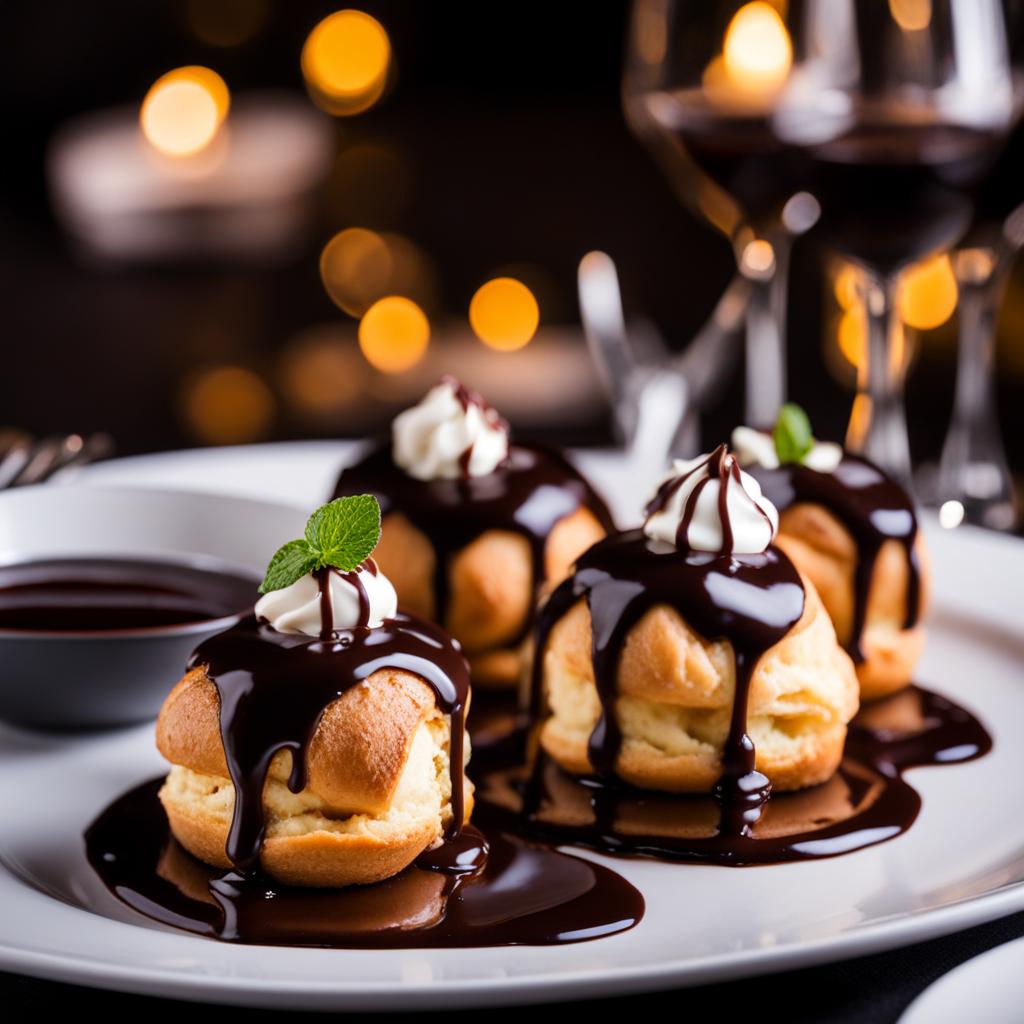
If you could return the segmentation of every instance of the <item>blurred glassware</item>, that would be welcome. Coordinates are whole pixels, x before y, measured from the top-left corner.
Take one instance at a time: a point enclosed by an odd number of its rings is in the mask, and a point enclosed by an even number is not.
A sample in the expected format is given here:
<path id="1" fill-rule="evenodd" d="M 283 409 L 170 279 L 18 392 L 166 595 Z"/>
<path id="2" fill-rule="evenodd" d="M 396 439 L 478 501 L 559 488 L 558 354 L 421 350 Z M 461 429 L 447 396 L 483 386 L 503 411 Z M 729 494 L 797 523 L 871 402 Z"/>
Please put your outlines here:
<path id="1" fill-rule="evenodd" d="M 720 392 L 734 361 L 751 286 L 738 274 L 720 298 L 710 318 L 682 355 L 671 355 L 653 325 L 643 321 L 626 324 L 617 270 L 611 256 L 594 250 L 583 257 L 578 268 L 578 292 L 581 317 L 589 350 L 612 407 L 616 432 L 626 448 L 631 468 L 631 479 L 648 482 L 660 475 L 670 456 L 694 456 L 700 449 L 699 412 Z"/>
<path id="2" fill-rule="evenodd" d="M 683 199 L 731 240 L 740 275 L 749 283 L 750 293 L 747 305 L 745 418 L 748 423 L 770 424 L 786 396 L 786 305 L 791 239 L 812 227 L 819 213 L 816 198 L 801 190 L 799 166 L 772 130 L 771 117 L 792 69 L 793 48 L 786 16 L 767 2 L 708 3 L 704 0 L 635 0 L 622 96 L 629 124 L 646 143 Z"/>
<path id="3" fill-rule="evenodd" d="M 863 451 L 909 487 L 911 468 L 903 395 L 905 360 L 896 353 L 896 280 L 903 267 L 957 243 L 970 224 L 973 194 L 998 154 L 1020 111 L 1020 82 L 1011 61 L 1005 12 L 1001 0 L 935 0 L 915 6 L 911 17 L 906 4 L 856 4 L 848 0 L 807 0 L 789 5 L 792 34 L 799 42 L 798 53 L 772 116 L 772 133 L 801 166 L 806 183 L 822 205 L 816 232 L 826 243 L 859 264 L 864 272 L 867 319 L 866 394 L 859 396 Z"/>
<path id="4" fill-rule="evenodd" d="M 953 263 L 960 289 L 960 332 L 953 414 L 940 459 L 934 502 L 941 507 L 955 502 L 962 510 L 959 521 L 1001 530 L 1012 530 L 1019 521 L 1012 475 L 1007 461 L 998 420 L 995 381 L 996 320 L 1009 273 L 1018 251 L 1024 246 L 1024 205 L 1020 205 L 1000 222 L 999 213 L 982 203 L 978 213 L 984 215 L 966 241 L 973 243 L 958 250 Z M 1023 142 L 1020 128 L 1000 163 L 1001 169 L 1011 166 L 1018 175 Z M 991 191 L 994 196 L 999 190 L 999 181 L 994 181 Z"/>

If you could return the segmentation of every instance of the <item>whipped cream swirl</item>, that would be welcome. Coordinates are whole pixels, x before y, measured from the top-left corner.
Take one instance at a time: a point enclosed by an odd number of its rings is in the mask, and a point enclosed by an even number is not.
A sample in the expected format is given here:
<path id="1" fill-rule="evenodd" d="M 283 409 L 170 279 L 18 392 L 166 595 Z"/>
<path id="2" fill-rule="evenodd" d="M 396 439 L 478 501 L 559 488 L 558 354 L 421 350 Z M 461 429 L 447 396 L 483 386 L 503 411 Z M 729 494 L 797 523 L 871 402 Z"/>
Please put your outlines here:
<path id="1" fill-rule="evenodd" d="M 649 538 L 671 544 L 679 548 L 725 555 L 762 553 L 770 545 L 778 530 L 778 513 L 774 505 L 763 495 L 759 484 L 753 477 L 741 471 L 735 458 L 723 444 L 712 453 L 692 460 L 674 460 L 672 471 L 663 478 L 645 510 L 646 519 L 642 530 Z"/>
<path id="2" fill-rule="evenodd" d="M 773 438 L 769 433 L 746 426 L 739 426 L 734 429 L 731 438 L 731 446 L 741 466 L 755 465 L 769 470 L 778 468 L 780 464 Z M 801 460 L 802 465 L 821 473 L 831 473 L 836 469 L 843 457 L 843 450 L 840 445 L 830 442 L 822 442 L 815 440 L 811 449 Z"/>
<path id="3" fill-rule="evenodd" d="M 392 423 L 392 455 L 394 462 L 409 475 L 419 480 L 452 479 L 485 476 L 493 471 L 508 458 L 508 424 L 479 395 L 460 384 L 454 377 L 446 376 L 416 405 L 398 415 Z"/>
<path id="4" fill-rule="evenodd" d="M 368 560 L 351 573 L 329 567 L 306 574 L 287 587 L 267 593 L 255 604 L 255 613 L 258 619 L 266 622 L 279 632 L 327 638 L 335 631 L 380 627 L 386 619 L 393 618 L 397 611 L 397 597 L 394 587 L 372 559 Z"/>

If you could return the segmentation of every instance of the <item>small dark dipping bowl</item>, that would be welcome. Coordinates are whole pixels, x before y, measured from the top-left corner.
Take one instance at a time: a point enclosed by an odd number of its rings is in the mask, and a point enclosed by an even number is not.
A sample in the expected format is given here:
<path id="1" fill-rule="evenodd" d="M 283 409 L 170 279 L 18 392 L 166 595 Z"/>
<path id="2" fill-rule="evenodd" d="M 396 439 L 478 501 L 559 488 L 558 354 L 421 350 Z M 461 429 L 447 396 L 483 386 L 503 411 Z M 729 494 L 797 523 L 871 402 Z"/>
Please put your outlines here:
<path id="1" fill-rule="evenodd" d="M 134 557 L 96 555 L 37 559 L 0 565 L 0 717 L 23 726 L 69 729 L 129 724 L 154 717 L 168 691 L 182 673 L 192 650 L 204 639 L 231 626 L 252 609 L 259 580 L 249 571 L 203 558 L 156 556 Z"/>

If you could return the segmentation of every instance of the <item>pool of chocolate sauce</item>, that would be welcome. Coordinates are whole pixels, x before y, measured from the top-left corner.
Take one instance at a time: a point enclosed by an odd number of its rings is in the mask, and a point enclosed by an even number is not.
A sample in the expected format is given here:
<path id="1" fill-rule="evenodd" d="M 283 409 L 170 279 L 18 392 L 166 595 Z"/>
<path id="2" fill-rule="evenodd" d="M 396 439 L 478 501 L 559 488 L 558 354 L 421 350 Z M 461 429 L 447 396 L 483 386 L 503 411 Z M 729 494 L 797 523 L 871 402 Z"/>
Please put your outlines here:
<path id="1" fill-rule="evenodd" d="M 461 871 L 439 870 L 423 859 L 395 877 L 374 885 L 335 890 L 290 888 L 220 872 L 191 857 L 171 836 L 157 795 L 162 779 L 134 788 L 110 805 L 90 827 L 85 836 L 88 860 L 111 893 L 145 917 L 181 929 L 220 940 L 256 944 L 350 948 L 453 948 L 574 943 L 631 929 L 643 917 L 644 899 L 634 887 L 608 868 L 518 837 L 492 824 L 486 807 L 473 817 L 479 829 L 467 825 L 458 840 Z M 452 864 L 450 852 L 442 863 Z M 480 846 L 490 847 L 481 857 Z"/>
<path id="2" fill-rule="evenodd" d="M 948 765 L 976 759 L 991 750 L 992 740 L 982 724 L 966 709 L 927 689 L 913 686 L 897 695 L 865 706 L 850 727 L 843 762 L 835 777 L 820 786 L 794 793 L 774 793 L 750 828 L 741 832 L 727 827 L 720 801 L 713 796 L 680 796 L 638 790 L 609 778 L 572 778 L 542 754 L 531 773 L 503 758 L 497 745 L 489 748 L 474 769 L 478 806 L 486 806 L 497 824 L 537 840 L 584 847 L 615 855 L 647 855 L 671 860 L 732 866 L 775 864 L 837 856 L 889 840 L 908 830 L 920 812 L 921 798 L 901 774 L 912 767 Z"/>
<path id="3" fill-rule="evenodd" d="M 171 627 L 220 619 L 243 612 L 254 604 L 257 581 L 254 577 L 175 562 L 113 558 L 66 558 L 31 561 L 0 566 L 0 631 L 99 633 Z"/>

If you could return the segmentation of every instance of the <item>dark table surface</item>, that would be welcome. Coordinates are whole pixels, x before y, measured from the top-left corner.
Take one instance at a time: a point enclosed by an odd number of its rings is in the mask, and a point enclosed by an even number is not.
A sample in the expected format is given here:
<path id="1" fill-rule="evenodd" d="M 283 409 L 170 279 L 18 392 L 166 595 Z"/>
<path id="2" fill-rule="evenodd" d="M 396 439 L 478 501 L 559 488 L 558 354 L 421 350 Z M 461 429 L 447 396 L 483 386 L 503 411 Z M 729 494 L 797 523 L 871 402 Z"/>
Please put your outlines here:
<path id="1" fill-rule="evenodd" d="M 610 1011 L 613 1015 L 628 1002 L 629 1012 L 639 1017 L 664 1007 L 693 1020 L 707 1014 L 734 1016 L 742 1010 L 756 1011 L 758 1017 L 772 1007 L 789 1024 L 847 1024 L 865 1022 L 880 1024 L 896 1021 L 905 1008 L 928 985 L 959 964 L 995 946 L 1024 935 L 1024 912 L 946 937 L 881 954 L 803 970 L 697 988 L 560 1005 L 557 1011 L 567 1018 L 580 1011 Z M 217 1021 L 261 1021 L 281 1012 L 203 1006 L 83 988 L 0 973 L 0 1002 L 6 1019 L 13 1021 L 29 1020 L 29 1014 L 73 1012 L 78 1019 L 93 1012 L 105 1016 L 116 1013 L 133 1014 L 141 1018 L 168 1012 L 186 1014 L 191 1018 L 216 1015 Z M 476 1011 L 444 1012 L 444 1019 L 469 1018 Z M 515 1012 L 515 1008 L 485 1011 L 489 1019 L 502 1012 Z M 434 1013 L 419 1015 L 419 1019 L 441 1016 Z"/>

